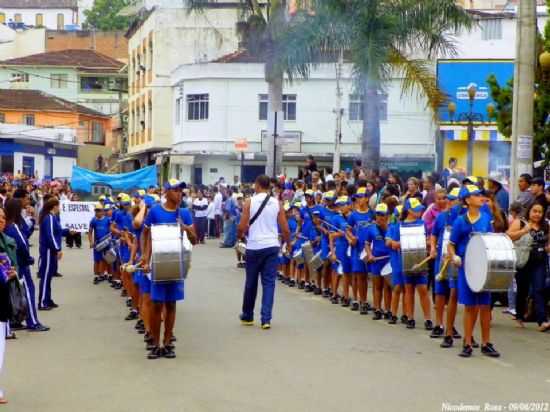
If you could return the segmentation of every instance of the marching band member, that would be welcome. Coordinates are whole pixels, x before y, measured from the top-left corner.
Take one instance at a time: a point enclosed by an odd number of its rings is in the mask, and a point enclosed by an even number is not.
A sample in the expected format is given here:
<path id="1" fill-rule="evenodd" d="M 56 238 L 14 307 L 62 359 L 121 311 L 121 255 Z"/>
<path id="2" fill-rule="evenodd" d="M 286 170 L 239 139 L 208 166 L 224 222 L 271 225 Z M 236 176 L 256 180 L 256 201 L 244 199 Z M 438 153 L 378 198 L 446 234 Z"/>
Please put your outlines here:
<path id="1" fill-rule="evenodd" d="M 467 283 L 464 269 L 466 249 L 471 232 L 484 233 L 492 232 L 491 217 L 480 210 L 483 204 L 481 192 L 477 186 L 467 185 L 461 190 L 461 198 L 467 206 L 467 212 L 455 220 L 452 227 L 448 252 L 452 262 L 457 261 L 456 256 L 460 258 L 461 263 L 459 267 L 458 284 L 458 297 L 459 303 L 465 305 L 464 318 L 464 344 L 463 349 L 459 356 L 464 357 L 470 357 L 473 352 L 473 331 L 479 314 L 480 319 L 482 340 L 481 352 L 485 355 L 492 357 L 500 357 L 499 353 L 490 342 L 491 302 L 491 292 L 473 292 Z"/>
<path id="2" fill-rule="evenodd" d="M 320 207 L 315 204 L 315 196 L 313 191 L 310 189 L 305 191 L 304 198 L 300 212 L 302 222 L 301 229 L 301 236 L 311 242 L 315 251 L 318 245 L 318 233 L 314 223 L 313 215 L 317 210 L 320 215 Z M 305 292 L 313 292 L 318 295 L 321 294 L 321 278 L 320 273 L 315 274 L 309 273 L 309 268 L 307 264 L 304 265 L 305 277 Z M 312 282 L 316 282 L 317 285 L 314 287 Z M 312 278 L 315 275 L 316 279 Z"/>
<path id="3" fill-rule="evenodd" d="M 184 281 L 153 282 L 151 286 L 151 295 L 152 305 L 150 319 L 154 347 L 148 355 L 148 359 L 157 359 L 162 356 L 166 358 L 175 358 L 175 354 L 172 342 L 176 313 L 176 302 L 184 299 Z M 159 224 L 173 224 L 180 223 L 186 232 L 191 243 L 196 243 L 196 236 L 194 232 L 192 216 L 188 209 L 180 208 L 182 197 L 182 189 L 186 188 L 186 183 L 171 179 L 164 184 L 166 202 L 162 205 L 158 203 L 150 210 L 144 222 L 144 235 L 147 239 L 147 252 L 143 261 L 143 269 L 147 272 L 150 266 L 151 254 L 151 226 Z M 164 334 L 161 348 L 160 341 L 161 318 L 164 312 Z"/>
<path id="4" fill-rule="evenodd" d="M 354 291 L 354 301 L 351 308 L 354 311 L 360 310 L 360 313 L 364 315 L 368 313 L 369 307 L 367 303 L 368 281 L 368 269 L 366 264 L 360 257 L 365 245 L 366 233 L 373 220 L 373 215 L 368 205 L 369 199 L 366 187 L 360 187 L 353 196 L 354 200 L 354 209 L 350 214 L 348 220 L 348 235 L 350 238 L 350 244 L 353 245 L 351 253 L 352 269 L 352 283 Z"/>
<path id="5" fill-rule="evenodd" d="M 335 192 L 331 190 L 332 191 L 325 192 L 323 196 L 324 205 L 321 210 L 322 210 L 321 219 L 322 223 L 319 227 L 320 232 L 322 233 L 321 242 L 321 257 L 324 262 L 324 267 L 320 270 L 324 271 L 323 282 L 324 286 L 323 295 L 326 298 L 331 297 L 332 293 L 331 286 L 332 288 L 332 264 L 329 259 L 330 252 L 329 239 L 330 230 L 329 229 L 332 219 L 337 213 L 335 203 L 336 197 Z"/>
<path id="6" fill-rule="evenodd" d="M 100 241 L 111 235 L 111 219 L 105 216 L 104 206 L 99 203 L 94 206 L 95 217 L 90 222 L 88 236 L 90 246 L 93 250 L 94 271 L 94 276 L 93 283 L 96 285 L 105 280 L 108 272 L 107 264 L 104 260 L 102 251 L 95 250 Z"/>
<path id="7" fill-rule="evenodd" d="M 384 284 L 385 280 L 381 275 L 382 269 L 389 261 L 390 249 L 386 244 L 386 240 L 388 229 L 388 208 L 386 204 L 380 203 L 375 210 L 375 223 L 368 227 L 364 241 L 364 245 L 370 267 L 370 271 L 373 281 L 373 294 L 374 320 L 379 320 L 383 318 L 382 305 L 382 295 L 385 288 Z M 391 305 L 386 305 L 390 307 L 388 308 L 386 318 L 391 320 Z M 391 297 L 386 299 L 389 303 Z"/>
<path id="8" fill-rule="evenodd" d="M 348 196 L 340 196 L 335 203 L 338 212 L 332 217 L 331 221 L 329 239 L 330 255 L 330 259 L 332 263 L 332 297 L 331 302 L 335 304 L 339 303 L 338 294 L 338 290 L 341 276 L 344 276 L 344 289 L 341 304 L 345 307 L 349 307 L 351 303 L 349 297 L 349 289 L 351 285 L 351 260 L 348 251 L 349 244 L 346 236 L 346 232 L 348 225 L 346 217 L 350 209 L 350 204 Z"/>
<path id="9" fill-rule="evenodd" d="M 454 188 L 447 195 L 448 204 L 446 209 L 441 208 L 442 212 L 437 217 L 434 224 L 430 238 L 430 255 L 435 258 L 435 262 L 434 266 L 436 275 L 434 287 L 435 297 L 435 306 L 436 324 L 430 336 L 433 338 L 445 337 L 440 347 L 446 348 L 451 347 L 453 343 L 453 338 L 459 338 L 461 337 L 455 329 L 454 324 L 457 308 L 457 296 L 456 279 L 452 278 L 439 279 L 437 276 L 442 265 L 443 243 L 443 238 L 446 228 L 451 226 L 454 221 L 458 216 L 456 206 L 460 204 L 459 196 L 460 188 Z M 447 306 L 446 329 L 443 325 L 443 316 L 446 304 Z"/>
<path id="10" fill-rule="evenodd" d="M 62 246 L 61 242 L 63 233 L 58 217 L 59 211 L 59 200 L 56 198 L 50 198 L 44 205 L 40 213 L 39 220 L 40 229 L 39 246 L 39 267 L 38 276 L 40 279 L 39 288 L 39 299 L 38 310 L 50 310 L 59 306 L 52 300 L 51 293 L 51 282 L 52 278 L 57 272 L 58 262 L 62 257 Z"/>
<path id="11" fill-rule="evenodd" d="M 386 234 L 386 244 L 390 249 L 390 262 L 392 270 L 391 280 L 392 282 L 392 288 L 391 311 L 392 315 L 388 323 L 393 324 L 397 324 L 397 314 L 400 300 L 403 298 L 403 314 L 400 321 L 406 325 L 408 318 L 405 312 L 404 291 L 404 279 L 401 267 L 401 259 L 398 246 L 393 239 L 396 235 L 395 232 L 399 230 L 399 223 L 403 209 L 402 205 L 397 205 L 389 219 L 388 230 Z"/>

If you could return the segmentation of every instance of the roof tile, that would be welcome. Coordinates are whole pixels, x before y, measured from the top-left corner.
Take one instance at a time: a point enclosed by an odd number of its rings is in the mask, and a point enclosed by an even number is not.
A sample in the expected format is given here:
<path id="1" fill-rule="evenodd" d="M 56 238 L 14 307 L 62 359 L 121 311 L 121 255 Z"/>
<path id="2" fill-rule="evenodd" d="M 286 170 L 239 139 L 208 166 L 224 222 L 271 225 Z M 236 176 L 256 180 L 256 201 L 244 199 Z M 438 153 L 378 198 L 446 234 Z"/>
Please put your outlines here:
<path id="1" fill-rule="evenodd" d="M 7 8 L 26 9 L 30 8 L 43 9 L 50 9 L 54 8 L 56 9 L 63 8 L 78 9 L 78 0 L 16 0 L 18 1 L 10 0 L 0 0 L 0 8 Z"/>

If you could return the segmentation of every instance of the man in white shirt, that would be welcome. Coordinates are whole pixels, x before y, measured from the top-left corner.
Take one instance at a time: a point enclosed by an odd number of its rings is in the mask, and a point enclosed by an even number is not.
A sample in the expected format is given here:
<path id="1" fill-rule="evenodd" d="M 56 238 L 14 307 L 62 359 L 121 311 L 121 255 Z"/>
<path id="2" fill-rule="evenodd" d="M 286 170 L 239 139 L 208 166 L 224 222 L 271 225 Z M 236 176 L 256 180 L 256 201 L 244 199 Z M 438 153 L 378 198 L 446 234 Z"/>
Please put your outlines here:
<path id="1" fill-rule="evenodd" d="M 284 243 L 290 243 L 290 233 L 285 213 L 278 200 L 270 195 L 270 178 L 265 175 L 261 175 L 256 178 L 255 185 L 255 195 L 244 204 L 243 210 L 238 230 L 238 238 L 243 238 L 248 232 L 246 248 L 246 279 L 242 311 L 240 318 L 243 325 L 254 325 L 254 309 L 258 286 L 258 280 L 261 275 L 262 288 L 261 329 L 270 329 L 280 246 L 279 239 L 279 227 Z"/>
<path id="2" fill-rule="evenodd" d="M 197 194 L 197 198 L 193 201 L 192 205 L 192 209 L 194 213 L 194 218 L 195 230 L 197 234 L 198 240 L 201 244 L 205 243 L 204 239 L 206 234 L 207 226 L 208 201 L 203 195 L 202 191 L 200 189 Z"/>
<path id="3" fill-rule="evenodd" d="M 214 200 L 213 198 L 215 219 L 216 227 L 215 225 L 216 231 L 216 239 L 220 237 L 222 221 L 223 211 L 222 207 L 223 201 L 223 195 L 219 192 L 218 187 L 214 187 L 213 191 L 214 193 Z"/>

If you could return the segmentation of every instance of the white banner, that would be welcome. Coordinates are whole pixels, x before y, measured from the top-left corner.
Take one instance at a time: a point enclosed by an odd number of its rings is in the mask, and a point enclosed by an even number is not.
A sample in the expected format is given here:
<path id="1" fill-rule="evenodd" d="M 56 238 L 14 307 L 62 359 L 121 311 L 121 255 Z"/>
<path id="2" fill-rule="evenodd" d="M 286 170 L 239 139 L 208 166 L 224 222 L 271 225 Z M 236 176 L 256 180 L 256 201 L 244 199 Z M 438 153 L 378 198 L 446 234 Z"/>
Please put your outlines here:
<path id="1" fill-rule="evenodd" d="M 60 205 L 60 215 L 61 225 L 63 229 L 70 229 L 77 232 L 86 233 L 89 231 L 89 224 L 91 220 L 95 215 L 94 207 L 95 203 L 93 202 L 62 202 Z"/>

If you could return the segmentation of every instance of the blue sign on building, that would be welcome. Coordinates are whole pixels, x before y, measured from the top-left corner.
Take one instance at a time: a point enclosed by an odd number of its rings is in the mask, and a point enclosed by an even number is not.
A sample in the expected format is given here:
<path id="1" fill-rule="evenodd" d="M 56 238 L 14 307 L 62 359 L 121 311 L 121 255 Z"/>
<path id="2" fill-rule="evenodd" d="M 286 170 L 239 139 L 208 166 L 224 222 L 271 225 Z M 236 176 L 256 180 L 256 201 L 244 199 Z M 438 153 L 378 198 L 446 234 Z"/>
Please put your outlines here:
<path id="1" fill-rule="evenodd" d="M 494 102 L 490 95 L 490 90 L 486 80 L 491 74 L 495 75 L 500 85 L 503 86 L 514 76 L 514 62 L 511 60 L 439 60 L 437 70 L 438 85 L 448 96 L 450 102 L 456 103 L 456 113 L 464 113 L 469 112 L 470 108 L 469 103 L 468 88 L 472 83 L 477 87 L 477 91 L 473 107 L 473 111 L 482 114 L 485 121 L 488 121 L 487 116 L 487 105 Z M 440 120 L 443 122 L 449 122 L 452 120 L 446 107 L 440 109 Z"/>

